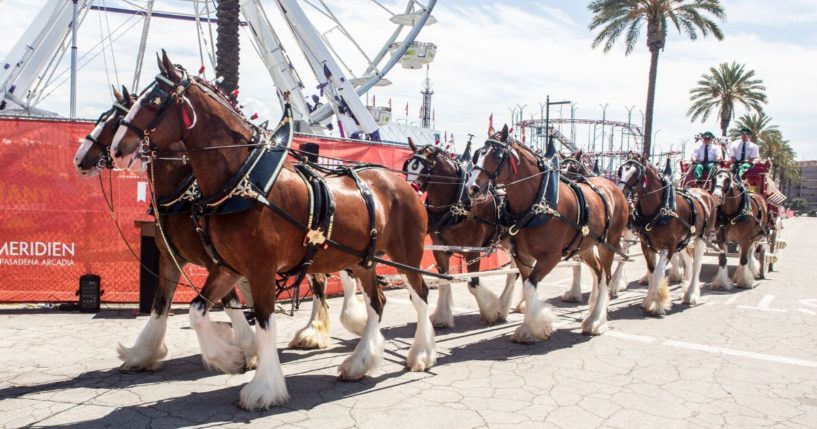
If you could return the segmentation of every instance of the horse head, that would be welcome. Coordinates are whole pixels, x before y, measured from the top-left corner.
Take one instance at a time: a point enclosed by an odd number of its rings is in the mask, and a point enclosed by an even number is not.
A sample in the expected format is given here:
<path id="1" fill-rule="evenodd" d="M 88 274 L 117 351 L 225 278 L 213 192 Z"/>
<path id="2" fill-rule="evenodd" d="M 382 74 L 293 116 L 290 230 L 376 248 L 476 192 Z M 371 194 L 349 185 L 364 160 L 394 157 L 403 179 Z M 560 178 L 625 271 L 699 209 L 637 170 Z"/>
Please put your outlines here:
<path id="1" fill-rule="evenodd" d="M 506 124 L 502 130 L 486 140 L 484 146 L 475 152 L 473 169 L 469 172 L 466 186 L 469 194 L 472 198 L 486 195 L 490 184 L 503 185 L 511 182 L 517 173 L 522 159 L 521 151 L 527 152 L 529 157 L 539 158 L 533 151 L 523 146 L 509 137 L 509 130 Z"/>
<path id="2" fill-rule="evenodd" d="M 127 114 L 135 99 L 123 85 L 121 93 L 113 88 L 115 100 L 111 108 L 101 114 L 97 120 L 95 126 L 91 132 L 85 136 L 73 160 L 76 171 L 79 175 L 90 176 L 97 174 L 100 170 L 114 168 L 110 154 L 109 149 L 120 120 Z"/>
<path id="3" fill-rule="evenodd" d="M 649 165 L 648 160 L 645 156 L 630 152 L 625 161 L 619 168 L 617 173 L 618 181 L 618 186 L 624 193 L 632 192 L 640 187 L 645 187 L 645 179 Z"/>
<path id="4" fill-rule="evenodd" d="M 427 190 L 431 176 L 443 176 L 456 178 L 457 174 L 457 168 L 449 153 L 439 146 L 429 144 L 418 148 L 410 137 L 407 142 L 413 153 L 404 163 L 403 170 L 406 174 L 407 180 L 417 192 L 423 192 Z"/>
<path id="5" fill-rule="evenodd" d="M 732 173 L 729 169 L 721 167 L 712 174 L 710 181 L 710 192 L 715 199 L 718 206 L 720 206 L 724 204 L 726 197 L 732 187 L 735 183 L 735 179 Z"/>
<path id="6" fill-rule="evenodd" d="M 155 80 L 137 99 L 125 118 L 121 120 L 113 140 L 111 151 L 116 165 L 125 168 L 130 167 L 137 150 L 140 148 L 143 156 L 158 149 L 165 149 L 172 144 L 184 139 L 196 125 L 196 113 L 187 92 L 195 86 L 184 70 L 172 63 L 164 51 L 161 59 L 157 57 L 160 71 Z"/>

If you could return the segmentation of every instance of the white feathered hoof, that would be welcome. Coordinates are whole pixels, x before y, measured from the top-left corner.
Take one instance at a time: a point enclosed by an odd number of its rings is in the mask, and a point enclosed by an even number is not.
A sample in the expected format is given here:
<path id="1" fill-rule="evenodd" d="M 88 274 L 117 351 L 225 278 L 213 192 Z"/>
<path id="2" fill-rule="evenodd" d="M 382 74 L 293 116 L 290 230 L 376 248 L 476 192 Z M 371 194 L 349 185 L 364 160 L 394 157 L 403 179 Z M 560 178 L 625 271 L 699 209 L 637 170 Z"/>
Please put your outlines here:
<path id="1" fill-rule="evenodd" d="M 543 306 L 533 315 L 526 315 L 525 321 L 515 330 L 511 341 L 522 344 L 531 344 L 540 341 L 544 341 L 548 340 L 554 331 L 553 324 L 554 318 L 548 306 Z"/>
<path id="2" fill-rule="evenodd" d="M 242 409 L 249 411 L 262 411 L 277 406 L 284 406 L 289 400 L 289 396 L 285 384 L 281 386 L 276 386 L 271 383 L 266 383 L 254 378 L 246 385 L 241 389 L 239 405 Z"/>
<path id="3" fill-rule="evenodd" d="M 348 331 L 356 336 L 361 337 L 364 333 L 367 321 L 366 304 L 362 302 L 359 298 L 354 296 L 349 299 L 357 300 L 354 305 L 345 306 L 342 311 L 340 317 L 341 324 Z"/>
<path id="4" fill-rule="evenodd" d="M 561 301 L 571 303 L 582 303 L 583 301 L 582 297 L 582 293 L 580 289 L 570 288 L 561 295 Z"/>
<path id="5" fill-rule="evenodd" d="M 223 343 L 217 353 L 207 354 L 202 354 L 202 359 L 204 364 L 207 368 L 227 374 L 239 374 L 244 372 L 245 368 L 245 359 L 243 351 L 239 348 L 231 344 Z"/>
<path id="6" fill-rule="evenodd" d="M 161 361 L 167 354 L 167 348 L 163 343 L 158 350 L 149 350 L 141 348 L 137 345 L 131 348 L 125 347 L 119 342 L 117 352 L 119 359 L 123 361 L 119 369 L 123 372 L 156 371 L 161 367 Z"/>
<path id="7" fill-rule="evenodd" d="M 756 286 L 755 279 L 750 270 L 748 266 L 744 265 L 737 268 L 733 279 L 735 283 L 738 288 L 747 289 L 751 289 Z"/>
<path id="8" fill-rule="evenodd" d="M 582 326 L 582 333 L 585 335 L 600 335 L 606 333 L 608 330 L 608 324 L 606 318 L 601 318 L 601 320 L 593 320 L 589 317 L 583 321 Z"/>
<path id="9" fill-rule="evenodd" d="M 659 317 L 665 315 L 667 311 L 669 311 L 671 307 L 670 295 L 666 279 L 664 279 L 659 287 L 657 293 L 647 293 L 647 295 L 642 303 L 642 308 L 647 315 Z"/>
<path id="10" fill-rule="evenodd" d="M 323 349 L 328 347 L 330 343 L 330 337 L 329 333 L 322 322 L 316 320 L 298 331 L 290 342 L 288 347 L 295 349 L 311 350 L 316 349 Z"/>
<path id="11" fill-rule="evenodd" d="M 725 290 L 727 291 L 732 290 L 733 286 L 732 282 L 728 276 L 725 268 L 720 268 L 719 266 L 718 272 L 715 276 L 710 282 L 708 286 L 710 290 Z"/>
<path id="12" fill-rule="evenodd" d="M 526 312 L 527 306 L 527 305 L 524 299 L 520 301 L 514 310 L 514 312 L 523 314 Z"/>
<path id="13" fill-rule="evenodd" d="M 506 316 L 502 312 L 499 300 L 495 295 L 492 298 L 480 303 L 479 309 L 480 313 L 480 317 L 483 322 L 488 325 L 492 325 L 506 320 Z"/>
<path id="14" fill-rule="evenodd" d="M 695 306 L 699 304 L 700 304 L 700 292 L 693 294 L 689 295 L 685 294 L 682 300 L 682 304 L 690 306 Z"/>
<path id="15" fill-rule="evenodd" d="M 439 307 L 431 314 L 429 318 L 431 323 L 434 328 L 451 328 L 455 327 L 453 314 L 449 311 L 443 308 Z"/>
<path id="16" fill-rule="evenodd" d="M 419 346 L 416 341 L 409 350 L 406 367 L 413 372 L 422 372 L 427 370 L 433 366 L 436 362 L 436 354 L 434 347 L 433 339 L 431 339 L 431 343 L 429 344 L 427 339 L 425 344 Z"/>
<path id="17" fill-rule="evenodd" d="M 338 379 L 347 381 L 360 380 L 366 375 L 379 369 L 381 365 L 384 348 L 384 338 L 379 331 L 370 339 L 361 339 L 353 354 L 343 361 L 338 368 Z"/>

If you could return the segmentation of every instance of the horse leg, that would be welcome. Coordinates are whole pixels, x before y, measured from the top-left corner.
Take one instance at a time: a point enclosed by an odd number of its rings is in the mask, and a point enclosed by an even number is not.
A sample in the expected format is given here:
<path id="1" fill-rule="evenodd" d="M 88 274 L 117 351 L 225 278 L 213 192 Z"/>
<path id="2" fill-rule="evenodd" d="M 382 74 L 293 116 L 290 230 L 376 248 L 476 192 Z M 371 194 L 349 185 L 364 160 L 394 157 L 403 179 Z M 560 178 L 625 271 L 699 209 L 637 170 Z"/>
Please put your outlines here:
<path id="1" fill-rule="evenodd" d="M 505 320 L 501 311 L 500 301 L 494 292 L 485 286 L 480 284 L 480 277 L 472 277 L 468 284 L 468 290 L 476 298 L 482 321 L 489 325 Z M 469 263 L 467 269 L 469 273 L 479 272 L 480 268 L 480 264 L 479 253 L 465 253 L 464 256 Z"/>
<path id="2" fill-rule="evenodd" d="M 688 305 L 697 305 L 700 301 L 700 295 L 699 278 L 704 254 L 706 247 L 706 242 L 701 238 L 695 238 L 694 247 L 691 266 L 687 260 L 686 265 L 687 268 L 691 267 L 691 274 L 688 287 L 684 290 L 682 303 Z M 682 253 L 686 255 L 687 253 L 685 248 Z"/>
<path id="3" fill-rule="evenodd" d="M 167 318 L 180 274 L 179 270 L 174 262 L 162 252 L 159 261 L 159 286 L 154 297 L 150 316 L 146 325 L 139 335 L 133 347 L 128 348 L 118 343 L 117 354 L 122 361 L 121 370 L 126 371 L 157 370 L 161 365 L 160 360 L 166 356 L 167 350 L 164 341 L 167 325 Z"/>
<path id="4" fill-rule="evenodd" d="M 685 253 L 682 251 L 674 254 L 671 261 L 668 273 L 668 279 L 669 283 L 680 283 L 684 281 L 684 276 L 681 270 L 682 260 L 681 253 Z"/>
<path id="5" fill-rule="evenodd" d="M 411 301 L 415 309 L 417 316 L 417 322 L 414 339 L 408 353 L 407 360 L 407 366 L 410 371 L 419 372 L 427 370 L 436 363 L 436 354 L 435 347 L 434 330 L 428 318 L 428 305 L 427 301 L 428 293 L 428 289 L 420 274 L 415 272 L 404 272 L 402 275 L 404 281 L 407 283 L 410 294 Z"/>
<path id="6" fill-rule="evenodd" d="M 572 269 L 573 274 L 573 278 L 571 286 L 561 297 L 561 300 L 565 302 L 582 303 L 581 280 L 581 261 L 578 257 L 573 260 L 576 264 Z"/>
<path id="7" fill-rule="evenodd" d="M 231 337 L 222 335 L 223 340 L 230 341 L 241 349 L 245 360 L 244 369 L 252 369 L 256 367 L 257 363 L 257 350 L 254 333 L 245 316 L 242 310 L 238 295 L 233 287 L 221 301 L 224 306 L 225 312 L 231 320 L 232 332 L 230 333 Z"/>
<path id="8" fill-rule="evenodd" d="M 453 328 L 454 324 L 453 309 L 454 305 L 453 300 L 453 295 L 451 289 L 451 284 L 445 281 L 439 285 L 438 292 L 438 297 L 436 306 L 430 317 L 432 325 L 437 328 Z M 442 251 L 434 251 L 433 253 L 439 273 L 449 273 L 449 254 Z"/>
<path id="9" fill-rule="evenodd" d="M 519 274 L 510 273 L 506 275 L 505 287 L 499 299 L 500 303 L 500 320 L 507 320 L 507 315 L 509 314 L 511 302 L 514 294 L 516 282 Z M 516 262 L 511 258 L 510 266 L 512 269 L 517 268 Z"/>
<path id="10" fill-rule="evenodd" d="M 758 248 L 761 244 L 758 242 L 750 242 L 749 247 L 750 245 L 750 250 L 748 254 L 748 267 L 751 273 L 753 278 L 757 278 L 759 274 L 759 269 L 756 257 L 758 250 Z"/>
<path id="11" fill-rule="evenodd" d="M 609 286 L 609 297 L 614 298 L 618 297 L 618 292 L 627 289 L 627 285 L 624 279 L 624 269 L 625 261 L 621 260 L 622 261 L 618 261 L 616 268 L 611 278 Z"/>
<path id="12" fill-rule="evenodd" d="M 519 271 L 519 273 L 514 280 L 521 278 L 523 282 L 523 286 L 520 298 L 515 310 L 518 313 L 525 313 L 527 309 L 525 292 L 524 291 L 524 281 L 528 279 L 536 262 L 534 259 L 526 260 L 520 256 L 513 259 L 514 262 Z"/>
<path id="13" fill-rule="evenodd" d="M 251 411 L 267 409 L 271 407 L 285 404 L 289 399 L 288 393 L 278 354 L 276 342 L 276 325 L 275 314 L 276 288 L 274 284 L 276 262 L 274 258 L 268 258 L 264 265 L 256 265 L 248 277 L 251 286 L 256 316 L 256 338 L 258 346 L 258 365 L 253 377 L 240 391 L 239 407 Z"/>
<path id="14" fill-rule="evenodd" d="M 356 277 L 360 280 L 364 294 L 367 314 L 367 321 L 361 337 L 352 355 L 343 361 L 338 369 L 340 380 L 357 380 L 378 369 L 382 361 L 385 340 L 380 331 L 379 325 L 386 299 L 378 285 L 376 274 L 373 269 L 367 270 L 356 266 L 353 270 Z"/>
<path id="15" fill-rule="evenodd" d="M 671 305 L 667 281 L 665 274 L 667 264 L 671 256 L 668 250 L 661 250 L 658 254 L 658 260 L 653 271 L 653 278 L 649 286 L 646 297 L 642 303 L 642 307 L 647 315 L 658 316 L 662 316 L 670 309 Z"/>
<path id="16" fill-rule="evenodd" d="M 341 323 L 347 331 L 359 337 L 363 335 L 367 321 L 367 315 L 366 304 L 356 296 L 356 291 L 358 280 L 346 270 L 341 270 L 339 274 L 343 289 L 343 303 L 340 318 Z"/>
<path id="17" fill-rule="evenodd" d="M 515 331 L 512 336 L 512 341 L 524 344 L 531 344 L 541 340 L 547 340 L 553 332 L 553 323 L 555 318 L 549 305 L 537 298 L 537 287 L 540 281 L 557 265 L 561 258 L 560 252 L 552 252 L 545 255 L 537 261 L 529 276 L 524 276 L 524 294 L 526 305 L 524 321 Z"/>
<path id="18" fill-rule="evenodd" d="M 719 249 L 718 262 L 718 271 L 714 278 L 710 281 L 709 288 L 713 290 L 721 289 L 728 290 L 732 290 L 732 282 L 728 276 L 727 266 L 726 245 L 725 238 L 722 231 L 718 235 L 718 245 Z"/>
<path id="19" fill-rule="evenodd" d="M 739 265 L 734 274 L 733 280 L 737 287 L 745 289 L 753 288 L 755 284 L 754 277 L 752 274 L 748 265 L 749 259 L 755 257 L 751 254 L 753 248 L 752 244 L 744 240 L 740 244 L 740 258 Z"/>
<path id="20" fill-rule="evenodd" d="M 598 248 L 599 258 L 595 257 L 592 252 L 588 252 L 583 256 L 583 260 L 590 268 L 592 272 L 596 277 L 591 295 L 588 317 L 582 322 L 582 333 L 586 335 L 600 335 L 607 331 L 607 310 L 609 303 L 609 293 L 607 285 L 611 278 L 611 270 L 614 257 L 614 253 L 607 249 L 600 246 Z"/>
<path id="21" fill-rule="evenodd" d="M 210 272 L 203 288 L 199 295 L 191 302 L 189 317 L 191 326 L 197 334 L 205 366 L 226 373 L 239 373 L 244 370 L 245 360 L 242 349 L 233 344 L 234 339 L 224 336 L 211 321 L 208 312 L 214 300 L 225 295 L 233 288 L 238 277 L 234 274 L 219 266 L 214 266 Z"/>
<path id="22" fill-rule="evenodd" d="M 325 274 L 317 273 L 308 277 L 313 293 L 312 308 L 311 314 L 306 326 L 297 331 L 295 335 L 289 344 L 289 348 L 300 349 L 322 349 L 328 347 L 330 342 L 330 323 L 328 315 L 328 307 L 326 303 L 326 297 L 325 290 L 327 278 Z"/>

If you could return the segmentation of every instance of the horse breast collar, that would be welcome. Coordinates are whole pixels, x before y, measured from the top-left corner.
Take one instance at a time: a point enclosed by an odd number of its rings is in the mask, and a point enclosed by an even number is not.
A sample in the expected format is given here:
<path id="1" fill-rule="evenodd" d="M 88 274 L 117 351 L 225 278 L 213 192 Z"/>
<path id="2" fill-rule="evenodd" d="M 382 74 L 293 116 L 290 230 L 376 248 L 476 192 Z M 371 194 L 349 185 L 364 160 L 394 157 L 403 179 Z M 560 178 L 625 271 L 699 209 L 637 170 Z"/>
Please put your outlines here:
<path id="1" fill-rule="evenodd" d="M 543 177 L 533 204 L 529 209 L 522 213 L 516 214 L 511 212 L 510 206 L 506 197 L 501 215 L 500 223 L 508 229 L 507 233 L 512 236 L 517 234 L 520 229 L 537 227 L 547 222 L 551 217 L 559 215 L 555 208 L 558 204 L 560 175 L 559 162 L 558 158 L 554 157 L 552 161 L 549 170 L 544 159 L 538 158 L 539 171 L 543 173 Z"/>
<path id="2" fill-rule="evenodd" d="M 458 179 L 457 199 L 445 212 L 433 212 L 427 201 L 425 203 L 428 219 L 428 233 L 438 232 L 442 228 L 459 224 L 470 216 L 471 204 L 471 200 L 466 191 L 467 173 L 459 163 L 455 163 L 457 169 Z"/>
<path id="3" fill-rule="evenodd" d="M 267 130 L 256 129 L 249 142 L 250 146 L 255 146 L 240 169 L 227 181 L 227 185 L 220 191 L 197 202 L 196 207 L 196 215 L 205 216 L 235 213 L 247 210 L 262 202 L 258 197 L 266 197 L 279 175 L 290 148 L 279 144 L 288 144 L 291 140 L 292 128 L 289 120 L 285 120 L 272 136 Z"/>
<path id="4" fill-rule="evenodd" d="M 196 201 L 201 198 L 200 190 L 194 176 L 192 175 L 184 180 L 171 195 L 157 199 L 158 211 L 159 215 L 180 214 L 188 214 L 192 213 L 193 207 Z M 154 215 L 154 207 L 151 205 L 148 209 L 148 214 Z"/>

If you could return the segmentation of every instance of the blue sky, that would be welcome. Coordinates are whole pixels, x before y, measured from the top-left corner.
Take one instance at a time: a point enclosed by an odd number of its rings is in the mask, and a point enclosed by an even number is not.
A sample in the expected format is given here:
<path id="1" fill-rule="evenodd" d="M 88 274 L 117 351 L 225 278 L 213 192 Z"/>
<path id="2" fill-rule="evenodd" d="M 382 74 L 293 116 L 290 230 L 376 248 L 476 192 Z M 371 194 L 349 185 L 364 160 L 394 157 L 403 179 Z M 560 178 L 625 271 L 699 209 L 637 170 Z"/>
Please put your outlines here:
<path id="1" fill-rule="evenodd" d="M 577 117 L 601 118 L 601 104 L 608 103 L 607 118 L 627 121 L 625 105 L 643 109 L 649 60 L 643 41 L 632 55 L 625 56 L 620 45 L 607 54 L 591 48 L 593 35 L 586 29 L 590 19 L 586 1 L 576 0 L 439 0 L 435 15 L 440 22 L 424 30 L 419 39 L 436 43 L 440 49 L 430 72 L 435 88 L 434 102 L 438 129 L 455 133 L 459 145 L 469 132 L 483 137 L 489 114 L 494 113 L 497 122 L 510 120 L 509 105 L 537 106 L 548 94 L 555 99 L 569 99 L 578 103 Z M 661 148 L 677 147 L 704 129 L 717 130 L 715 121 L 691 124 L 686 116 L 689 90 L 708 68 L 720 62 L 737 61 L 756 71 L 766 84 L 769 101 L 766 109 L 798 152 L 799 158 L 817 159 L 817 140 L 812 129 L 817 113 L 817 86 L 813 77 L 817 55 L 817 0 L 723 0 L 728 15 L 723 27 L 727 37 L 722 43 L 709 38 L 692 42 L 672 32 L 660 60 L 654 129 L 659 130 L 656 140 Z M 278 108 L 270 90 L 271 82 L 244 34 L 242 39 L 241 96 L 246 111 L 269 117 L 277 116 Z M 368 51 L 377 50 L 391 27 L 382 12 L 366 0 L 331 1 L 337 13 Z M 184 24 L 154 24 L 148 42 L 148 54 L 165 47 L 175 60 L 195 70 L 199 64 L 194 27 Z M 93 118 L 110 103 L 110 94 L 100 89 L 118 78 L 111 70 L 113 60 L 108 52 L 108 73 L 100 59 L 83 68 L 79 89 L 81 115 Z M 409 122 L 416 121 L 423 72 L 396 69 L 389 77 L 395 84 L 374 91 L 380 104 L 392 98 L 397 118 L 403 118 L 402 106 L 410 105 Z M 6 35 L 0 42 L 0 56 L 4 56 L 36 12 L 30 0 L 6 0 L 0 3 L 0 23 Z M 130 83 L 138 35 L 134 34 L 115 43 L 119 81 Z M 80 34 L 80 53 L 100 40 L 100 16 L 91 14 Z M 64 114 L 67 110 L 67 85 L 58 88 L 43 106 Z M 302 56 L 291 47 L 289 53 L 309 88 L 315 88 Z M 288 34 L 271 1 L 264 0 L 270 19 L 287 44 Z M 157 9 L 188 11 L 192 3 L 173 0 L 157 2 Z M 151 58 L 145 64 L 144 80 L 156 71 Z M 347 59 L 353 69 L 361 69 L 363 62 L 350 55 Z M 124 17 L 110 16 L 112 28 L 123 25 Z M 533 107 L 526 108 L 525 117 L 529 117 Z"/>

